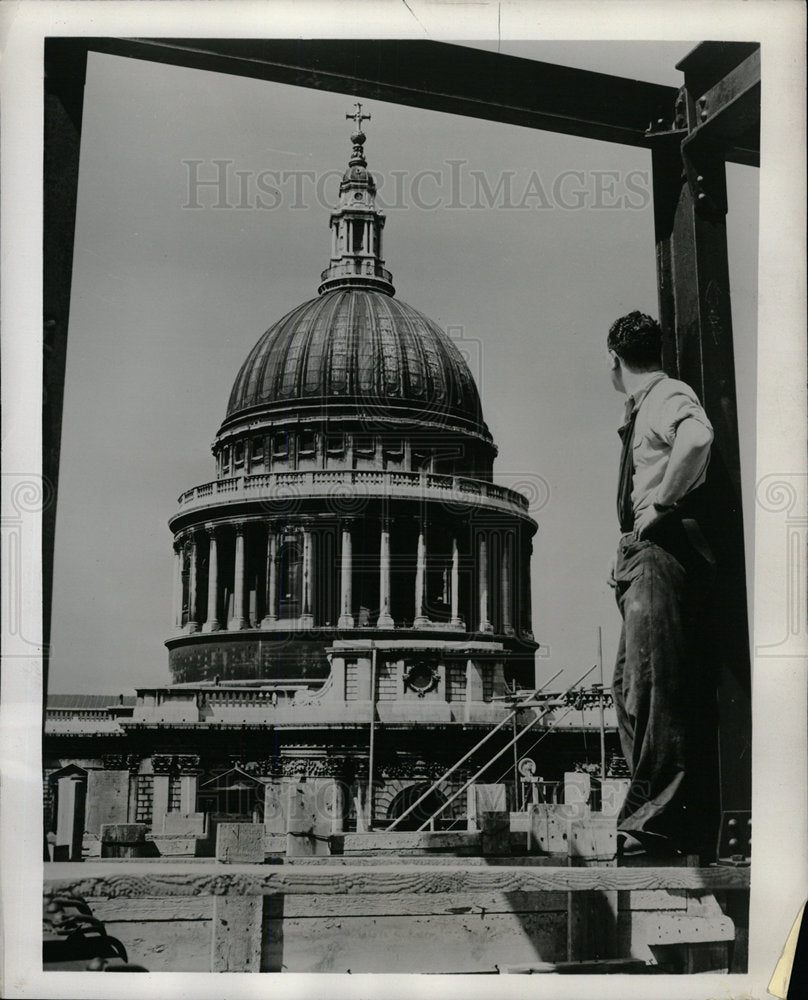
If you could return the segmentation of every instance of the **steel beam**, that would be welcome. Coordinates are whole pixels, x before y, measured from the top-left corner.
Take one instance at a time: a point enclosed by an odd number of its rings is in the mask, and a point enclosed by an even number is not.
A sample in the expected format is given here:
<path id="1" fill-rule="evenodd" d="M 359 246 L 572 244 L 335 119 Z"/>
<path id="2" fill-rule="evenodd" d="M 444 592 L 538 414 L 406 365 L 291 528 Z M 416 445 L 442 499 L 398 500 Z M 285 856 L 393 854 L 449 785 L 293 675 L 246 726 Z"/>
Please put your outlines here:
<path id="1" fill-rule="evenodd" d="M 64 60 L 91 51 L 338 92 L 422 108 L 647 148 L 645 130 L 673 104 L 675 88 L 439 42 L 407 40 L 239 39 L 157 39 L 73 38 L 47 40 L 47 52 Z"/>
<path id="2" fill-rule="evenodd" d="M 662 361 L 668 373 L 689 383 L 699 395 L 714 426 L 713 466 L 715 515 L 711 539 L 718 550 L 717 602 L 711 620 L 711 644 L 707 654 L 718 676 L 718 704 L 696 706 L 708 725 L 711 713 L 718 712 L 723 809 L 748 809 L 751 798 L 751 722 L 750 675 L 740 466 L 726 225 L 726 173 L 727 123 L 737 122 L 739 102 L 743 105 L 744 129 L 748 129 L 759 81 L 758 52 L 719 43 L 704 43 L 679 65 L 685 67 L 685 86 L 679 95 L 675 119 L 677 131 L 653 137 L 653 176 L 659 311 L 664 336 Z M 704 802 L 710 810 L 717 829 L 716 803 Z M 709 95 L 710 104 L 693 95 Z"/>
<path id="3" fill-rule="evenodd" d="M 759 140 L 761 87 L 760 48 L 751 53 L 745 60 L 695 99 L 698 122 L 687 141 L 691 143 L 702 137 L 729 141 L 748 136 L 756 131 Z"/>

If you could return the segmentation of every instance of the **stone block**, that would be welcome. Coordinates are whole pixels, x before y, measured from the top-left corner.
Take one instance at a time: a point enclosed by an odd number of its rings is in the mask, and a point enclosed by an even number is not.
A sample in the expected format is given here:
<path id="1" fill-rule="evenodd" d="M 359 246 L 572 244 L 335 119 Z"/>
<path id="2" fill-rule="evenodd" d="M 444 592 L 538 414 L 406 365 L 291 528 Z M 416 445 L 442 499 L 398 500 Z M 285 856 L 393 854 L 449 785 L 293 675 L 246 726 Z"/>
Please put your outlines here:
<path id="1" fill-rule="evenodd" d="M 104 770 L 90 770 L 88 774 L 85 831 L 99 835 L 101 826 L 111 824 L 126 824 L 128 815 L 130 775 L 128 771 Z"/>
<path id="2" fill-rule="evenodd" d="M 149 829 L 147 824 L 114 823 L 110 824 L 102 824 L 100 832 L 101 843 L 122 843 L 131 844 L 145 841 L 146 835 Z"/>
<path id="3" fill-rule="evenodd" d="M 116 823 L 102 825 L 99 839 L 100 847 L 100 857 L 105 858 L 132 858 L 145 856 L 147 852 L 146 835 L 150 828 L 145 824 Z"/>
<path id="4" fill-rule="evenodd" d="M 235 823 L 219 823 L 217 828 L 215 857 L 219 861 L 231 863 L 263 863 L 264 857 L 266 832 L 263 824 Z"/>
<path id="5" fill-rule="evenodd" d="M 192 837 L 157 835 L 150 837 L 160 856 L 171 857 L 196 857 L 199 839 Z"/>
<path id="6" fill-rule="evenodd" d="M 326 807 L 328 782 L 316 781 L 308 782 L 291 782 L 288 787 L 287 814 L 287 856 L 295 857 L 330 856 L 330 839 L 332 832 L 332 815 L 330 809 Z"/>
<path id="7" fill-rule="evenodd" d="M 566 816 L 566 806 L 555 804 L 537 804 L 532 807 L 531 814 L 531 841 L 534 848 L 542 852 L 552 854 L 568 854 L 569 829 L 570 821 Z"/>
<path id="8" fill-rule="evenodd" d="M 509 854 L 511 849 L 510 824 L 510 818 L 509 813 L 503 810 L 498 811 L 489 810 L 479 813 L 481 833 L 481 848 L 483 855 L 500 855 Z"/>
<path id="9" fill-rule="evenodd" d="M 583 819 L 570 821 L 568 846 L 569 856 L 575 858 L 598 860 L 612 860 L 616 855 L 616 819 L 608 816 L 604 817 L 597 814 L 592 814 Z"/>
<path id="10" fill-rule="evenodd" d="M 604 778 L 601 784 L 601 813 L 605 816 L 617 817 L 627 794 L 630 783 L 629 778 Z"/>
<path id="11" fill-rule="evenodd" d="M 564 804 L 566 808 L 566 819 L 577 819 L 582 818 L 589 813 L 589 802 L 592 789 L 591 776 L 585 772 L 564 772 Z"/>
<path id="12" fill-rule="evenodd" d="M 264 793 L 264 822 L 267 832 L 275 834 L 285 834 L 287 829 L 287 822 L 284 804 L 285 797 L 284 792 L 284 786 L 277 784 L 267 784 Z"/>
<path id="13" fill-rule="evenodd" d="M 190 813 L 169 812 L 165 814 L 163 825 L 163 834 L 173 836 L 196 837 L 201 838 L 205 836 L 205 814 L 200 812 Z"/>

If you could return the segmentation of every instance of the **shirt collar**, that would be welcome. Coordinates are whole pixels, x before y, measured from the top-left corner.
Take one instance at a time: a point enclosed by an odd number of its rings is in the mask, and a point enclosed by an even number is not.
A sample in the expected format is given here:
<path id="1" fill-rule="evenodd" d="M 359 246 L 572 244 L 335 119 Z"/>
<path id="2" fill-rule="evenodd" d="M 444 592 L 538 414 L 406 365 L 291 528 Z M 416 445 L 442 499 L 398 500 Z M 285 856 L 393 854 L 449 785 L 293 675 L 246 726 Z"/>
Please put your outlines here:
<path id="1" fill-rule="evenodd" d="M 646 374 L 638 389 L 631 395 L 627 397 L 626 410 L 628 415 L 637 410 L 645 397 L 652 387 L 667 376 L 664 371 L 658 370 Z"/>

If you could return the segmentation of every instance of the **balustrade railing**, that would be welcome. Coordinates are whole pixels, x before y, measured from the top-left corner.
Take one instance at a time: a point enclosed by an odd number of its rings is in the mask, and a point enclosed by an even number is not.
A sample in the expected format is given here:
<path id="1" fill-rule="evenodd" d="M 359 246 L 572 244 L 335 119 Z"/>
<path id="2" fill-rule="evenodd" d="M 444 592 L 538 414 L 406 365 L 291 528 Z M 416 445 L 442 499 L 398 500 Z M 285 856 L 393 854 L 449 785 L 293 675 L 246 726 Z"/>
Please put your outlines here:
<path id="1" fill-rule="evenodd" d="M 180 507 L 191 507 L 213 496 L 224 494 L 242 495 L 247 499 L 313 495 L 318 496 L 327 495 L 329 490 L 341 487 L 351 487 L 359 495 L 391 494 L 400 489 L 403 495 L 413 495 L 421 492 L 449 502 L 468 502 L 469 497 L 478 498 L 482 501 L 515 508 L 527 512 L 529 505 L 527 498 L 517 491 L 485 481 L 449 475 L 398 470 L 349 470 L 284 471 L 269 473 L 256 473 L 211 481 L 184 492 L 178 499 Z"/>

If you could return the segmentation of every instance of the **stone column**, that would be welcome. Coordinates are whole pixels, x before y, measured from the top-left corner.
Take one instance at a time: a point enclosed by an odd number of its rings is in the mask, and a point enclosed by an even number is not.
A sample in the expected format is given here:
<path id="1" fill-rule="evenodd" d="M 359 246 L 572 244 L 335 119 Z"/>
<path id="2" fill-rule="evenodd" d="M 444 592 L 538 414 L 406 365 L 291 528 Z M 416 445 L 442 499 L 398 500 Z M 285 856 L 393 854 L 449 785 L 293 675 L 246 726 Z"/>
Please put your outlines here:
<path id="1" fill-rule="evenodd" d="M 152 833 L 163 833 L 166 815 L 169 808 L 169 786 L 170 778 L 168 774 L 155 773 L 153 779 L 152 822 Z"/>
<path id="2" fill-rule="evenodd" d="M 199 770 L 199 759 L 197 755 L 188 755 L 180 760 L 180 812 L 187 815 L 196 811 L 196 801 Z"/>
<path id="3" fill-rule="evenodd" d="M 303 534 L 302 614 L 300 618 L 300 627 L 305 629 L 313 627 L 314 623 L 312 608 L 313 569 L 313 551 L 312 534 L 309 529 L 304 529 Z"/>
<path id="4" fill-rule="evenodd" d="M 340 615 L 338 621 L 338 628 L 353 628 L 355 623 L 352 611 L 352 539 L 350 522 L 344 522 L 342 530 L 340 593 Z"/>
<path id="5" fill-rule="evenodd" d="M 415 606 L 414 627 L 420 627 L 430 624 L 429 620 L 424 614 L 424 594 L 426 583 L 426 568 L 427 560 L 425 530 L 425 524 L 420 522 L 417 549 L 417 555 L 415 589 Z"/>
<path id="6" fill-rule="evenodd" d="M 58 798 L 56 836 L 54 847 L 54 861 L 81 861 L 83 836 L 85 824 L 86 778 L 76 774 L 71 774 L 58 779 Z"/>
<path id="7" fill-rule="evenodd" d="M 212 632 L 220 630 L 221 626 L 218 611 L 219 598 L 218 579 L 218 557 L 216 529 L 210 525 L 207 529 L 209 540 L 208 579 L 207 598 L 207 620 L 203 626 L 203 631 Z"/>
<path id="8" fill-rule="evenodd" d="M 452 540 L 451 573 L 450 579 L 451 601 L 451 612 L 450 625 L 457 628 L 465 628 L 464 623 L 459 614 L 459 549 L 456 535 Z"/>
<path id="9" fill-rule="evenodd" d="M 533 549 L 533 543 L 531 539 L 528 539 L 526 545 L 524 573 L 525 584 L 524 591 L 524 605 L 523 612 L 525 624 L 524 623 L 523 633 L 526 638 L 533 640 L 532 623 L 532 618 L 531 573 L 530 568 Z"/>
<path id="10" fill-rule="evenodd" d="M 479 587 L 479 632 L 489 633 L 493 631 L 489 616 L 488 560 L 487 555 L 487 538 L 485 533 L 481 532 L 479 536 L 478 561 Z"/>
<path id="11" fill-rule="evenodd" d="M 189 601 L 187 631 L 191 633 L 199 630 L 198 611 L 198 544 L 196 534 L 192 532 L 190 540 L 189 591 Z"/>
<path id="12" fill-rule="evenodd" d="M 388 519 L 383 519 L 381 524 L 380 541 L 380 553 L 379 598 L 380 611 L 377 623 L 377 628 L 394 628 L 395 624 L 390 611 L 390 584 L 391 580 L 390 551 L 390 531 Z"/>
<path id="13" fill-rule="evenodd" d="M 265 593 L 266 603 L 265 615 L 261 623 L 262 628 L 273 628 L 277 621 L 276 609 L 277 605 L 277 533 L 271 523 L 268 528 L 266 570 L 266 589 Z"/>
<path id="14" fill-rule="evenodd" d="M 501 558 L 501 593 L 502 615 L 502 632 L 511 636 L 514 632 L 511 611 L 511 535 L 506 532 L 503 536 Z"/>
<path id="15" fill-rule="evenodd" d="M 173 546 L 175 557 L 173 587 L 173 629 L 181 629 L 182 625 L 181 617 L 182 615 L 182 576 L 183 564 L 182 545 L 178 540 L 174 540 Z"/>
<path id="16" fill-rule="evenodd" d="M 241 630 L 247 627 L 247 621 L 245 613 L 245 524 L 237 524 L 235 530 L 234 596 L 233 615 L 228 624 L 229 630 Z"/>

